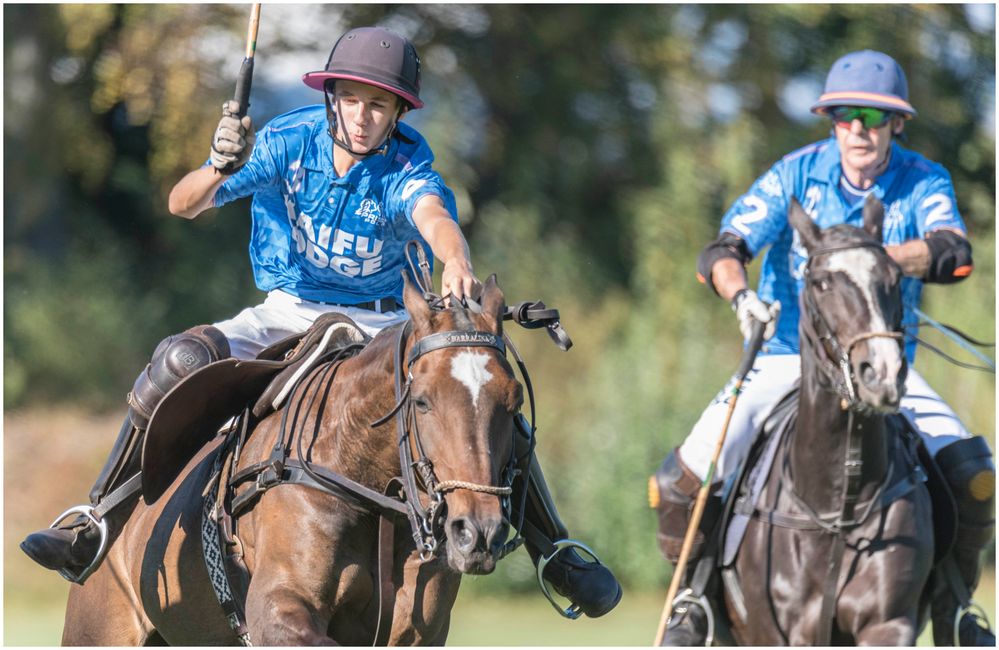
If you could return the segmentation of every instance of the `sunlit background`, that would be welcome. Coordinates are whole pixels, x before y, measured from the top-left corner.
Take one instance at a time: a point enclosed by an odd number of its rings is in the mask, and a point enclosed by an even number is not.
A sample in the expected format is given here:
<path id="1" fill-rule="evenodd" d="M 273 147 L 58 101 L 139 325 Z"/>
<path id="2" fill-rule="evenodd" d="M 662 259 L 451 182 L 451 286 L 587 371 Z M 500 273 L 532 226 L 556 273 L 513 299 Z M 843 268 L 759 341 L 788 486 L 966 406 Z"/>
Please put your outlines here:
<path id="1" fill-rule="evenodd" d="M 460 644 L 638 645 L 652 642 L 669 571 L 655 544 L 655 520 L 646 503 L 646 480 L 735 369 L 741 343 L 732 310 L 694 279 L 696 254 L 715 234 L 723 211 L 782 154 L 829 135 L 829 123 L 809 113 L 831 63 L 847 51 L 872 47 L 890 53 L 905 68 L 918 118 L 907 123 L 907 144 L 950 170 L 974 248 L 976 271 L 964 284 L 927 289 L 924 311 L 979 338 L 992 339 L 995 328 L 995 5 L 494 5 L 263 5 L 250 113 L 257 124 L 322 97 L 301 83 L 302 73 L 322 68 L 335 39 L 349 27 L 379 23 L 413 39 L 423 60 L 425 108 L 405 117 L 431 141 L 439 169 L 454 190 L 478 276 L 496 273 L 509 302 L 540 298 L 559 309 L 576 346 L 562 354 L 540 333 L 511 333 L 528 362 L 538 395 L 539 455 L 571 533 L 593 546 L 625 584 L 625 600 L 607 619 L 562 623 L 537 591 L 525 552 L 503 561 L 495 574 L 465 581 L 451 639 Z M 243 53 L 249 5 L 4 5 L 4 641 L 8 644 L 58 644 L 67 583 L 23 558 L 16 543 L 86 496 L 124 413 L 124 396 L 159 340 L 193 325 L 221 320 L 263 299 L 253 284 L 248 261 L 248 200 L 188 221 L 168 216 L 165 197 L 176 180 L 205 161 L 222 103 L 231 95 Z M 995 442 L 995 375 L 956 368 L 922 350 L 916 365 L 975 431 Z"/>

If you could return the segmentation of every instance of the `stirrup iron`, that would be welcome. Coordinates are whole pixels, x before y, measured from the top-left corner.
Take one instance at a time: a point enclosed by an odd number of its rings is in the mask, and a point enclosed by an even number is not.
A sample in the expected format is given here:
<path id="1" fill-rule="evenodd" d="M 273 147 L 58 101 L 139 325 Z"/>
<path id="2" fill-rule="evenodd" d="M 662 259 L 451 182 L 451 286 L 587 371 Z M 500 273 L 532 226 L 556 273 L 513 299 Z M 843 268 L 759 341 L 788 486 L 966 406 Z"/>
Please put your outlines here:
<path id="1" fill-rule="evenodd" d="M 96 517 L 94 513 L 94 507 L 87 505 L 71 507 L 54 520 L 49 528 L 55 528 L 60 523 L 75 514 L 83 515 L 95 526 L 100 534 L 100 541 L 98 549 L 90 564 L 77 574 L 66 568 L 58 570 L 59 575 L 71 582 L 81 584 L 97 569 L 107 550 L 107 544 L 109 535 L 107 522 Z"/>
<path id="2" fill-rule="evenodd" d="M 973 600 L 966 605 L 959 607 L 955 615 L 953 623 L 953 631 L 954 633 L 953 642 L 954 647 L 961 647 L 960 640 L 960 623 L 966 616 L 970 615 L 975 619 L 975 624 L 992 633 L 992 628 L 987 614 L 982 606 Z M 981 622 L 985 622 L 985 627 L 981 626 Z"/>
<path id="3" fill-rule="evenodd" d="M 559 552 L 572 548 L 579 549 L 588 555 L 598 564 L 602 565 L 602 563 L 593 551 L 583 543 L 572 539 L 564 539 L 553 543 L 554 550 L 547 556 L 542 554 L 537 563 L 537 578 L 542 592 L 559 614 L 568 619 L 575 620 L 583 614 L 580 606 L 574 603 L 563 609 L 553 597 L 543 576 L 544 569 L 550 561 L 554 559 Z"/>
<path id="4" fill-rule="evenodd" d="M 714 640 L 715 624 L 713 610 L 707 599 L 704 595 L 695 596 L 692 589 L 688 587 L 682 590 L 674 599 L 672 605 L 672 613 L 667 622 L 667 629 L 672 625 L 674 616 L 678 613 L 686 613 L 685 603 L 691 603 L 699 605 L 705 613 L 707 621 L 707 631 L 704 644 L 706 648 L 712 645 Z"/>

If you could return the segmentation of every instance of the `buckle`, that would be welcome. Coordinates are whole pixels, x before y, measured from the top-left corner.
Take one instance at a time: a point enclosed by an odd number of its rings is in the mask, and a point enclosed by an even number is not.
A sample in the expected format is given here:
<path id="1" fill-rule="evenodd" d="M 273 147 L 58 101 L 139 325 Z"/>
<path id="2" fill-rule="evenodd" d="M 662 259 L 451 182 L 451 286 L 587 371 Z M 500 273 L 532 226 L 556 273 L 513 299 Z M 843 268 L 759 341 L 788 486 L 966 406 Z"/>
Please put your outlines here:
<path id="1" fill-rule="evenodd" d="M 553 543 L 554 549 L 551 554 L 546 556 L 542 554 L 537 563 L 537 578 L 542 592 L 559 614 L 568 619 L 575 620 L 583 614 L 579 605 L 572 603 L 564 608 L 558 604 L 552 595 L 543 576 L 544 569 L 550 561 L 554 559 L 559 552 L 572 548 L 579 549 L 588 555 L 598 564 L 603 564 L 593 551 L 583 543 L 572 539 L 565 539 Z"/>
<path id="2" fill-rule="evenodd" d="M 81 584 L 96 570 L 107 551 L 109 534 L 107 522 L 97 518 L 91 505 L 71 507 L 54 520 L 49 528 L 55 528 L 60 523 L 72 515 L 77 514 L 85 516 L 96 528 L 100 534 L 100 542 L 96 553 L 90 564 L 77 574 L 68 568 L 59 569 L 58 573 L 68 581 Z"/>

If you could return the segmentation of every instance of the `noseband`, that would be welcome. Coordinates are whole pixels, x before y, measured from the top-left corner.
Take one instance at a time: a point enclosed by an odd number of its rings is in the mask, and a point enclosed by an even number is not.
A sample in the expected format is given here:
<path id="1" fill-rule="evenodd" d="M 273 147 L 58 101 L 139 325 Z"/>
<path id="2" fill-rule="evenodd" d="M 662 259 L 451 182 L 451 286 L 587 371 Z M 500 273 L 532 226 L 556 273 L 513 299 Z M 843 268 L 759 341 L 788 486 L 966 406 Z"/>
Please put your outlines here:
<path id="1" fill-rule="evenodd" d="M 850 365 L 850 356 L 854 347 L 861 342 L 876 338 L 888 338 L 900 341 L 904 338 L 900 327 L 895 331 L 877 331 L 861 333 L 849 339 L 845 345 L 841 344 L 823 314 L 809 288 L 815 282 L 811 277 L 811 265 L 816 258 L 837 252 L 862 248 L 883 249 L 881 245 L 874 242 L 863 242 L 855 244 L 828 247 L 809 252 L 809 258 L 804 271 L 806 286 L 804 294 L 804 301 L 809 313 L 815 315 L 818 327 L 811 319 L 805 319 L 806 327 L 805 332 L 811 340 L 823 372 L 830 380 L 848 408 L 855 409 L 862 405 L 857 396 L 853 371 Z"/>
<path id="2" fill-rule="evenodd" d="M 459 480 L 438 481 L 432 463 L 425 453 L 411 396 L 412 366 L 420 357 L 435 351 L 451 348 L 484 347 L 496 350 L 506 356 L 506 347 L 503 338 L 490 332 L 473 330 L 440 332 L 418 339 L 412 346 L 409 355 L 405 357 L 405 349 L 412 322 L 408 320 L 398 336 L 395 381 L 396 404 L 389 413 L 371 424 L 376 428 L 396 416 L 400 458 L 402 490 L 410 521 L 414 540 L 423 560 L 431 560 L 444 536 L 442 529 L 444 518 L 444 494 L 451 491 L 464 490 L 501 496 L 505 519 L 510 520 L 512 486 L 513 480 L 518 473 L 515 452 L 512 444 L 510 458 L 503 473 L 504 485 L 494 486 Z M 429 505 L 425 507 L 419 495 L 422 491 L 429 499 Z M 414 458 L 414 446 L 418 456 Z"/>

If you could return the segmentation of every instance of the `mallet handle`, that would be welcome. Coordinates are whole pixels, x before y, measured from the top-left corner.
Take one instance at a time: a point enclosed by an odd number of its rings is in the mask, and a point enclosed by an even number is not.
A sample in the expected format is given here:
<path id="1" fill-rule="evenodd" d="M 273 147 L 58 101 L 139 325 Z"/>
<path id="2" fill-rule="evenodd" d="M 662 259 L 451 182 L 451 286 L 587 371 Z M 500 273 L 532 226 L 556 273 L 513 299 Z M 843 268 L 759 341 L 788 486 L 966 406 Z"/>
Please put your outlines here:
<path id="1" fill-rule="evenodd" d="M 663 640 L 668 622 L 672 614 L 672 604 L 678 593 L 682 577 L 685 573 L 693 543 L 703 515 L 710 492 L 717 461 L 723 448 L 729 426 L 743 382 L 751 369 L 762 344 L 765 324 L 757 320 L 753 325 L 753 329 L 749 344 L 744 353 L 739 369 L 734 377 L 735 382 L 721 433 L 716 443 L 706 476 L 699 489 L 684 538 L 680 554 L 671 581 L 657 631 L 654 646 L 659 647 Z"/>

